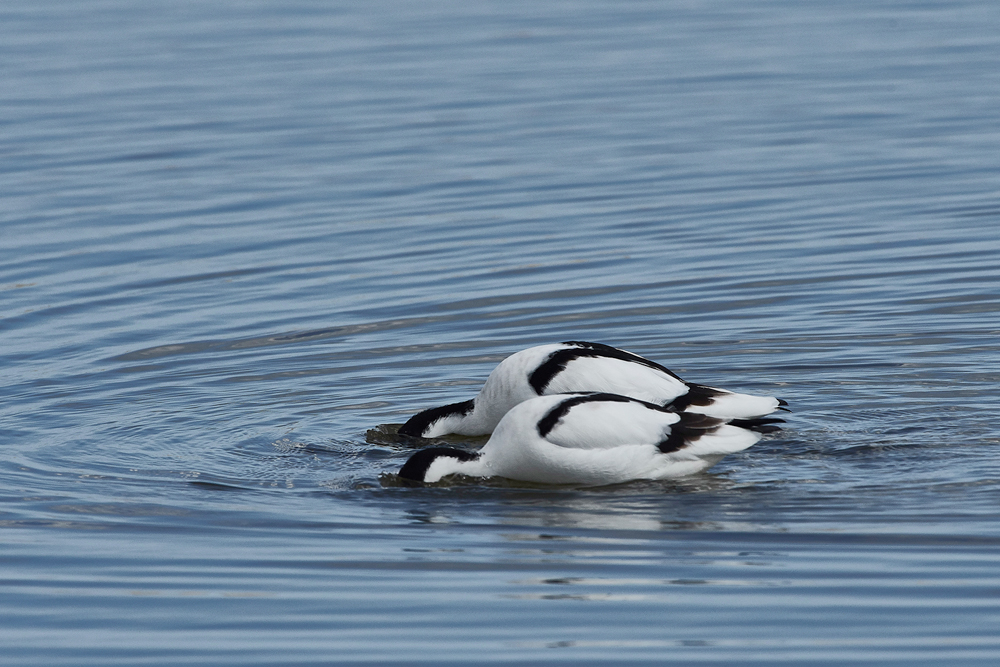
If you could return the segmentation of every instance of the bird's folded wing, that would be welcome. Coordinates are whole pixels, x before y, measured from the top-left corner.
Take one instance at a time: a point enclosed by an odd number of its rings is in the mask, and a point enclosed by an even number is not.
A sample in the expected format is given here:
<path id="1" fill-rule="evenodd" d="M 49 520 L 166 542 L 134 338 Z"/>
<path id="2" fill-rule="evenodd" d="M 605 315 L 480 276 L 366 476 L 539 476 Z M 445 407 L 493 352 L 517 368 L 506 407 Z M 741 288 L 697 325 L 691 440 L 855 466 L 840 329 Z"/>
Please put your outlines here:
<path id="1" fill-rule="evenodd" d="M 561 447 L 584 449 L 604 449 L 627 445 L 637 445 L 641 444 L 656 445 L 669 435 L 671 425 L 679 421 L 680 417 L 675 413 L 653 408 L 636 401 L 613 401 L 593 400 L 572 404 L 544 437 L 550 442 Z"/>
<path id="2" fill-rule="evenodd" d="M 554 375 L 546 388 L 546 393 L 560 393 L 578 391 L 598 391 L 621 394 L 661 405 L 688 392 L 687 386 L 684 382 L 669 374 L 656 368 L 630 361 L 607 357 L 581 357 L 569 361 L 561 371 Z"/>

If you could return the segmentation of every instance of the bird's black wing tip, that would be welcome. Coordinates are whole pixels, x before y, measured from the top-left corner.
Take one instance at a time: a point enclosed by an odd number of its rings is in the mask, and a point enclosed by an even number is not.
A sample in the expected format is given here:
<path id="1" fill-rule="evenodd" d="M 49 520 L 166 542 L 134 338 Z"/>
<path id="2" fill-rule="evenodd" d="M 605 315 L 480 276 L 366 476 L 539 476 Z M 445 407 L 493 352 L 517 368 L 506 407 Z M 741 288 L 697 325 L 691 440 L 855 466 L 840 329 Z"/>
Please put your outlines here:
<path id="1" fill-rule="evenodd" d="M 778 432 L 782 428 L 777 424 L 784 424 L 785 420 L 780 418 L 768 417 L 758 417 L 760 418 L 740 419 L 730 420 L 729 424 L 752 431 L 764 434 Z"/>

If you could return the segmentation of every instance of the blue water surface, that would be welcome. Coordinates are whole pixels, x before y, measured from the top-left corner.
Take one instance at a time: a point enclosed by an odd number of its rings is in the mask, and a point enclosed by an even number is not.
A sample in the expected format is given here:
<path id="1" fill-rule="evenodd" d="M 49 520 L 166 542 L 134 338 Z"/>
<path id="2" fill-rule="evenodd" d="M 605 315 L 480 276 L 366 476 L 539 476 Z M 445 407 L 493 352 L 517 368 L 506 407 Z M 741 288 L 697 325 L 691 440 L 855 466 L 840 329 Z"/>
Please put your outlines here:
<path id="1" fill-rule="evenodd" d="M 1000 332 L 1000 6 L 990 2 L 493 2 L 173 2 L 10 0 L 0 10 L 0 646 L 9 665 L 616 664 L 995 665 L 1000 658 L 1000 432 L 997 426 Z M 437 488 L 400 487 L 393 476 L 413 449 L 390 433 L 416 410 L 472 397 L 497 361 L 526 346 L 562 340 L 596 340 L 644 353 L 691 381 L 783 397 L 793 409 L 785 429 L 693 478 L 585 490 L 462 480 Z"/>

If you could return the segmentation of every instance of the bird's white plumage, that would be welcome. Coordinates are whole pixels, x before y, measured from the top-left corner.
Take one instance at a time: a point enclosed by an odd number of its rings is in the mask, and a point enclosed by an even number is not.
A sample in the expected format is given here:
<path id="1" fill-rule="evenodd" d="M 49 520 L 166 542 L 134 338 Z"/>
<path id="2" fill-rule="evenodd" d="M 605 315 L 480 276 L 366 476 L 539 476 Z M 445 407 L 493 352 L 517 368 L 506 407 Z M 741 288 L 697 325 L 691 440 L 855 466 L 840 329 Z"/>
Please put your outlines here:
<path id="1" fill-rule="evenodd" d="M 543 437 L 554 445 L 571 449 L 584 449 L 589 450 L 606 449 L 640 443 L 657 443 L 669 435 L 671 426 L 680 421 L 680 414 L 653 410 L 639 402 L 588 401 L 573 405 L 551 430 Z M 557 405 L 561 400 L 541 401 L 537 406 Z M 524 417 L 518 422 L 523 423 Z"/>
<path id="2" fill-rule="evenodd" d="M 543 363 L 554 352 L 563 348 L 564 344 L 549 344 L 526 349 L 507 357 L 491 372 L 479 393 L 474 400 L 475 406 L 474 412 L 468 421 L 476 429 L 474 432 L 460 431 L 455 432 L 467 435 L 483 435 L 492 432 L 505 414 L 516 405 L 538 395 L 529 383 L 528 379 L 533 371 Z"/>
<path id="3" fill-rule="evenodd" d="M 621 359 L 602 357 L 581 357 L 569 361 L 563 370 L 554 376 L 546 388 L 546 393 L 565 393 L 581 391 L 598 391 L 619 394 L 662 405 L 671 401 L 687 393 L 688 387 L 684 382 L 658 369 Z"/>
<path id="4" fill-rule="evenodd" d="M 495 476 L 524 481 L 556 484 L 605 485 L 640 479 L 663 479 L 693 474 L 708 468 L 725 455 L 751 446 L 760 438 L 759 434 L 735 426 L 718 423 L 695 434 L 675 451 L 662 452 L 659 446 L 679 424 L 682 416 L 640 402 L 623 400 L 581 399 L 579 393 L 536 397 L 516 405 L 503 417 L 476 459 L 464 461 L 445 455 L 433 460 L 421 481 L 436 482 L 446 475 Z M 545 421 L 555 410 L 560 416 L 554 425 Z M 573 407 L 561 409 L 568 400 Z"/>
<path id="5" fill-rule="evenodd" d="M 698 391 L 708 390 L 716 393 L 684 407 L 685 411 L 727 420 L 760 417 L 771 413 L 781 405 L 777 398 L 744 394 L 689 384 L 659 365 L 627 352 L 599 344 L 570 342 L 536 346 L 516 353 L 504 359 L 490 374 L 468 412 L 437 415 L 427 423 L 416 424 L 423 413 L 417 415 L 401 429 L 401 433 L 426 437 L 435 437 L 452 433 L 464 435 L 484 435 L 492 432 L 505 414 L 517 404 L 537 396 L 573 392 L 606 392 L 628 396 L 660 405 L 664 405 Z M 544 386 L 532 386 L 533 374 L 560 354 L 564 355 L 565 361 L 550 368 Z"/>

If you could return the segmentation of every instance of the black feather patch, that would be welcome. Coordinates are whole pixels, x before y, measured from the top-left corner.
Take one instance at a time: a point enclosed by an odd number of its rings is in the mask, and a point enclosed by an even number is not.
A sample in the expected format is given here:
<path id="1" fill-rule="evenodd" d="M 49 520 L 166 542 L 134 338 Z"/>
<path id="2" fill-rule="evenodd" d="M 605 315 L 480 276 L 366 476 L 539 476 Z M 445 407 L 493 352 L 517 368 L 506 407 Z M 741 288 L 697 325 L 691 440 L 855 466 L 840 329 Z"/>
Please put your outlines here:
<path id="1" fill-rule="evenodd" d="M 462 462 L 476 460 L 480 454 L 450 447 L 430 447 L 414 453 L 403 466 L 398 474 L 401 478 L 423 482 L 430 465 L 437 459 L 443 457 L 455 458 Z"/>
<path id="2" fill-rule="evenodd" d="M 686 446 L 689 442 L 715 430 L 720 426 L 726 423 L 725 420 L 718 419 L 704 415 L 693 413 L 680 413 L 680 421 L 670 426 L 670 434 L 657 445 L 662 453 L 676 452 Z"/>
<path id="3" fill-rule="evenodd" d="M 691 406 L 704 406 L 711 405 L 715 397 L 725 394 L 725 392 L 702 385 L 686 383 L 689 391 L 685 394 L 676 398 L 668 404 L 671 409 L 677 412 L 681 412 Z"/>
<path id="4" fill-rule="evenodd" d="M 639 356 L 604 344 L 575 341 L 567 341 L 562 344 L 575 346 L 574 347 L 555 351 L 537 368 L 531 374 L 528 379 L 529 383 L 538 395 L 542 395 L 546 387 L 558 373 L 565 369 L 568 363 L 576 359 L 585 357 L 596 358 L 611 358 L 638 364 L 661 371 L 683 382 L 677 375 L 661 365 Z"/>
<path id="5" fill-rule="evenodd" d="M 781 430 L 781 426 L 776 425 L 785 423 L 785 419 L 765 417 L 760 418 L 740 419 L 732 419 L 729 424 L 760 433 L 773 433 Z"/>
<path id="6" fill-rule="evenodd" d="M 441 418 L 453 415 L 465 416 L 474 410 L 474 400 L 466 401 L 429 409 L 416 414 L 412 417 L 398 430 L 398 434 L 416 437 L 421 437 L 432 424 Z"/>
<path id="7" fill-rule="evenodd" d="M 641 404 L 651 409 L 662 411 L 667 411 L 660 406 L 636 399 L 609 393 L 581 393 L 577 395 L 562 401 L 555 406 L 538 421 L 537 428 L 540 436 L 544 438 L 574 406 L 589 402 L 620 402 L 624 403 L 633 402 Z"/>

